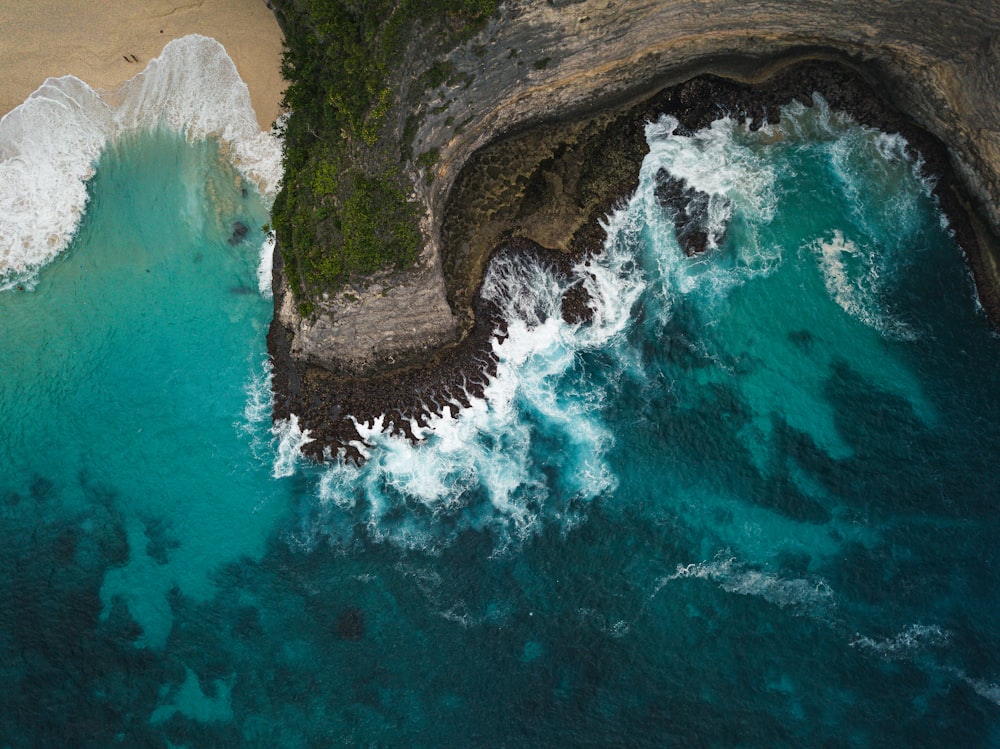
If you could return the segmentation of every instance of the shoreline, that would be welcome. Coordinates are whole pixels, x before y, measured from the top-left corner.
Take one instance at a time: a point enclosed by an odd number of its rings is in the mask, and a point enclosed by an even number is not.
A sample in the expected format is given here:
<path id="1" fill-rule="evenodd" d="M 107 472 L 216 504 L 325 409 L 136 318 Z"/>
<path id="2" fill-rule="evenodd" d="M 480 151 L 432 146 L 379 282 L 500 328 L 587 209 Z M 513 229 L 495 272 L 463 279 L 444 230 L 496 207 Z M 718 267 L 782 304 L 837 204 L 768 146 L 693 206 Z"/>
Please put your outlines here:
<path id="1" fill-rule="evenodd" d="M 0 118 L 21 104 L 49 78 L 74 75 L 99 92 L 111 91 L 144 70 L 150 60 L 159 56 L 168 42 L 196 32 L 220 41 L 235 64 L 240 76 L 249 88 L 252 105 L 261 129 L 267 133 L 280 113 L 280 103 L 285 84 L 280 71 L 283 34 L 272 11 L 262 2 L 243 0 L 205 0 L 197 4 L 183 4 L 176 0 L 119 0 L 40 0 L 32 3 L 6 3 L 0 10 L 0 28 L 4 28 L 4 43 L 0 48 L 0 66 L 4 71 L 4 82 L 0 89 Z"/>
<path id="2" fill-rule="evenodd" d="M 498 252 L 530 252 L 568 276 L 573 263 L 602 250 L 605 234 L 598 221 L 637 188 L 639 166 L 647 150 L 642 125 L 662 112 L 676 117 L 685 130 L 695 132 L 719 118 L 720 110 L 752 122 L 751 127 L 778 120 L 778 107 L 797 100 L 811 107 L 813 91 L 821 93 L 833 110 L 849 113 L 860 124 L 905 137 L 911 153 L 922 157 L 924 173 L 935 180 L 934 193 L 972 273 L 980 303 L 994 327 L 1000 319 L 1000 295 L 989 285 L 987 268 L 989 230 L 975 214 L 974 205 L 950 163 L 946 146 L 892 105 L 862 72 L 834 60 L 810 58 L 763 61 L 767 76 L 749 83 L 704 72 L 625 107 L 618 107 L 592 137 L 589 158 L 617 164 L 617 175 L 588 207 L 588 218 L 574 229 L 566 246 L 550 248 L 513 226 L 502 226 L 490 237 L 487 255 L 462 274 L 448 264 L 449 251 L 458 245 L 454 236 L 441 244 L 450 304 L 460 317 L 464 300 L 469 306 L 463 340 L 406 367 L 363 376 L 332 372 L 291 358 L 291 333 L 276 316 L 268 334 L 268 349 L 274 363 L 274 420 L 288 419 L 294 412 L 303 431 L 308 430 L 314 440 L 302 449 L 307 456 L 320 461 L 342 449 L 344 458 L 360 464 L 364 457 L 353 443 L 361 440 L 351 418 L 366 424 L 384 415 L 386 431 L 415 440 L 409 421 L 423 425 L 429 416 L 458 411 L 452 400 L 467 408 L 470 396 L 480 398 L 498 363 L 491 339 L 505 334 L 505 321 L 478 295 L 487 261 Z M 530 137 L 530 130 L 483 148 L 464 167 L 449 198 L 449 212 L 483 200 L 483 181 L 475 178 L 478 163 L 489 164 L 494 151 L 518 151 L 518 137 Z M 587 320 L 586 296 L 563 299 L 563 316 L 568 320 Z M 610 154 L 603 151 L 605 130 L 623 119 L 630 124 Z M 280 308 L 283 290 L 279 253 L 275 253 L 274 286 L 276 308 Z M 510 207 L 512 215 L 521 216 L 519 203 L 531 199 L 523 195 Z M 454 288 L 464 275 L 476 287 Z M 578 159 L 587 149 L 569 149 Z M 630 169 L 630 178 L 620 179 Z"/>

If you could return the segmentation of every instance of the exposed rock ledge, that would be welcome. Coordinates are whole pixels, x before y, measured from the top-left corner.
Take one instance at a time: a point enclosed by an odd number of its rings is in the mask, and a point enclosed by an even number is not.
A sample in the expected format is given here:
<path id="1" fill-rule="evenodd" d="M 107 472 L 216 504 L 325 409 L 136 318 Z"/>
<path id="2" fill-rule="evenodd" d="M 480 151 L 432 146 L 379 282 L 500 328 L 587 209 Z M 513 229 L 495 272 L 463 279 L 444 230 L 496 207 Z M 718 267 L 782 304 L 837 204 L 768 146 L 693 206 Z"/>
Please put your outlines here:
<path id="1" fill-rule="evenodd" d="M 271 352 L 276 355 L 276 416 L 312 411 L 308 426 L 320 437 L 313 446 L 317 458 L 323 445 L 344 444 L 352 432 L 330 426 L 346 406 L 363 419 L 380 411 L 388 394 L 404 419 L 463 396 L 435 387 L 436 370 L 470 357 L 482 358 L 490 311 L 474 315 L 475 292 L 489 254 L 499 238 L 513 232 L 560 251 L 586 240 L 593 220 L 616 190 L 615 180 L 630 164 L 608 164 L 610 176 L 593 186 L 581 172 L 585 160 L 564 157 L 581 143 L 599 148 L 604 138 L 635 139 L 620 118 L 661 89 L 706 72 L 743 82 L 761 81 L 802 59 L 834 59 L 849 66 L 890 104 L 945 144 L 951 165 L 972 201 L 967 221 L 978 242 L 965 243 L 985 308 L 1000 311 L 997 240 L 1000 228 L 1000 10 L 992 0 L 926 0 L 919 5 L 885 1 L 817 0 L 795 3 L 766 2 L 629 0 L 528 0 L 506 3 L 497 21 L 449 58 L 468 85 L 439 89 L 419 104 L 420 124 L 413 153 L 441 150 L 430 184 L 415 171 L 412 182 L 426 209 L 427 246 L 415 270 L 340 295 L 310 320 L 300 320 L 283 289 L 277 289 Z M 557 199 L 563 182 L 575 189 L 572 200 Z"/>

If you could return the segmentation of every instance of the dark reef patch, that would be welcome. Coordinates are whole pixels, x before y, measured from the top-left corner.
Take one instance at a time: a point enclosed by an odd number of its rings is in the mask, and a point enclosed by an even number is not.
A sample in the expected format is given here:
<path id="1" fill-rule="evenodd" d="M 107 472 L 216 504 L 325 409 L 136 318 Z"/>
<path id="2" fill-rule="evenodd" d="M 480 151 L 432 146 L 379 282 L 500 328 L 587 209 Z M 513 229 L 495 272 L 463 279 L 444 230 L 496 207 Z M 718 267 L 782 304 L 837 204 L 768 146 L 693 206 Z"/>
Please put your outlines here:
<path id="1" fill-rule="evenodd" d="M 810 349 L 815 342 L 815 337 L 812 332 L 806 329 L 802 329 L 787 332 L 787 337 L 790 342 L 796 346 L 805 349 Z"/>
<path id="2" fill-rule="evenodd" d="M 779 121 L 781 106 L 796 101 L 812 107 L 814 91 L 820 93 L 833 109 L 849 113 L 859 124 L 902 135 L 927 176 L 934 178 L 934 193 L 974 274 L 984 309 L 992 321 L 1000 320 L 1000 293 L 987 285 L 980 237 L 989 234 L 971 208 L 942 143 L 893 107 L 864 72 L 824 59 L 790 61 L 762 82 L 746 83 L 707 74 L 664 89 L 644 100 L 573 121 L 547 123 L 489 144 L 474 155 L 460 172 L 449 198 L 442 227 L 442 260 L 448 299 L 465 332 L 461 341 L 433 353 L 418 363 L 362 377 L 326 370 L 294 359 L 291 355 L 291 331 L 273 320 L 268 336 L 268 349 L 274 364 L 274 420 L 295 416 L 314 439 L 302 451 L 318 461 L 339 454 L 358 463 L 364 460 L 353 419 L 367 424 L 384 414 L 387 429 L 415 440 L 410 421 L 423 426 L 428 416 L 468 405 L 470 397 L 480 397 L 497 364 L 492 341 L 506 334 L 496 306 L 484 300 L 479 292 L 488 262 L 499 252 L 530 252 L 564 278 L 571 278 L 574 266 L 602 250 L 606 234 L 599 220 L 636 191 L 640 164 L 648 151 L 643 125 L 667 113 L 679 121 L 676 133 L 690 135 L 727 115 L 746 122 L 752 130 Z M 688 255 L 700 252 L 710 245 L 706 222 L 707 198 L 681 183 L 670 185 L 666 179 L 660 199 L 677 214 L 678 235 Z M 592 314 L 584 287 L 576 282 L 564 296 L 561 313 L 566 321 L 586 323 Z M 281 305 L 281 258 L 275 251 L 275 304 Z M 807 347 L 811 339 L 792 333 L 790 342 Z"/>
<path id="3" fill-rule="evenodd" d="M 54 496 L 55 492 L 55 485 L 50 479 L 40 476 L 35 476 L 32 480 L 29 487 L 29 492 L 33 500 L 37 502 L 45 502 Z"/>
<path id="4" fill-rule="evenodd" d="M 241 221 L 236 220 L 233 224 L 231 235 L 228 240 L 228 244 L 232 246 L 238 245 L 245 239 L 249 232 L 249 227 Z"/>
<path id="5" fill-rule="evenodd" d="M 349 606 L 342 610 L 338 616 L 336 622 L 336 629 L 338 636 L 342 639 L 354 642 L 360 641 L 364 637 L 365 631 L 365 618 L 363 613 L 359 608 Z"/>

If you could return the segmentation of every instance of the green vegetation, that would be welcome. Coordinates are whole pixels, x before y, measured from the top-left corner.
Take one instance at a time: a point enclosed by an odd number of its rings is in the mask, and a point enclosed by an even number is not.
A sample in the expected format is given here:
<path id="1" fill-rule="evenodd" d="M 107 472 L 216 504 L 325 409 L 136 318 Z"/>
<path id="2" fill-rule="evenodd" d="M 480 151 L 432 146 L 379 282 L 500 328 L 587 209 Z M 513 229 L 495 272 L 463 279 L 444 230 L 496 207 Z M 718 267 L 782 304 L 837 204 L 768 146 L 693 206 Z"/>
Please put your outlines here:
<path id="1" fill-rule="evenodd" d="M 454 134 L 458 135 L 464 132 L 465 128 L 474 120 L 475 116 L 474 114 L 470 115 L 457 126 L 454 130 Z"/>
<path id="2" fill-rule="evenodd" d="M 437 164 L 440 156 L 440 151 L 438 148 L 434 148 L 421 154 L 417 159 L 417 165 L 422 168 L 431 168 Z"/>
<path id="3" fill-rule="evenodd" d="M 421 91 L 456 81 L 454 66 L 442 54 L 475 34 L 496 10 L 498 0 L 282 0 L 276 3 L 286 38 L 282 72 L 288 83 L 284 103 L 292 112 L 285 127 L 284 184 L 272 212 L 287 277 L 302 314 L 310 314 L 316 296 L 382 269 L 405 268 L 414 262 L 421 247 L 418 208 L 407 200 L 410 188 L 399 159 L 411 157 L 409 146 L 419 122 L 412 113 L 406 119 L 402 144 L 394 133 L 406 95 L 389 84 L 394 66 L 407 55 L 421 57 L 425 70 L 416 83 Z M 434 150 L 419 155 L 418 165 L 429 169 L 438 159 Z"/>
<path id="4" fill-rule="evenodd" d="M 441 151 L 437 148 L 433 148 L 425 152 L 420 154 L 416 160 L 417 166 L 425 170 L 425 182 L 430 185 L 434 178 L 433 168 L 438 163 Z"/>
<path id="5" fill-rule="evenodd" d="M 424 89 L 434 89 L 445 83 L 454 76 L 455 72 L 453 63 L 449 60 L 440 60 L 431 65 L 420 77 L 420 81 Z"/>

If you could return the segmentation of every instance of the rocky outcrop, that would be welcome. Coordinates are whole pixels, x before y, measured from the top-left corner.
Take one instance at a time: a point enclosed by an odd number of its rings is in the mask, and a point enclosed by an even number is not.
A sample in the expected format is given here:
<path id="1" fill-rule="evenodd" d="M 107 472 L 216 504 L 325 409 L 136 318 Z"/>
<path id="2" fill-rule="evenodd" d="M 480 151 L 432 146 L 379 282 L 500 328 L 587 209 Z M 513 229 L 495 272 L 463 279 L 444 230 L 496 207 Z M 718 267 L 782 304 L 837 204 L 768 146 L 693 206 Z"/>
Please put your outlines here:
<path id="1" fill-rule="evenodd" d="M 666 169 L 660 169 L 656 176 L 655 195 L 674 225 L 678 242 L 688 257 L 703 253 L 708 249 L 720 246 L 724 240 L 724 226 L 717 229 L 711 228 L 709 215 L 711 196 L 687 184 L 686 179 L 674 177 Z"/>
<path id="2" fill-rule="evenodd" d="M 410 109 L 394 111 L 397 134 L 415 157 L 407 163 L 416 197 L 425 209 L 425 251 L 413 272 L 383 278 L 325 301 L 310 319 L 301 320 L 286 293 L 276 315 L 288 357 L 303 378 L 332 387 L 366 389 L 365 382 L 413 401 L 390 373 L 397 370 L 404 380 L 416 369 L 425 395 L 435 378 L 431 362 L 444 358 L 457 376 L 470 376 L 457 353 L 471 338 L 485 336 L 475 294 L 488 258 L 500 240 L 513 236 L 558 252 L 600 244 L 595 222 L 613 198 L 629 192 L 642 151 L 641 120 L 660 105 L 685 108 L 693 128 L 727 110 L 760 121 L 772 119 L 788 95 L 778 83 L 753 106 L 747 108 L 745 92 L 706 82 L 719 106 L 705 106 L 701 83 L 670 89 L 704 72 L 742 83 L 773 81 L 805 61 L 834 61 L 852 70 L 882 101 L 870 103 L 848 86 L 839 103 L 868 124 L 886 124 L 919 140 L 925 130 L 946 145 L 947 157 L 936 169 L 954 172 L 962 189 L 942 193 L 943 203 L 970 210 L 960 231 L 987 311 L 1000 312 L 1000 267 L 996 236 L 1000 235 L 1000 35 L 1000 9 L 990 0 L 925 0 L 918 7 L 896 1 L 824 0 L 740 3 L 729 0 L 561 0 L 511 0 L 479 36 L 449 54 L 450 80 L 427 92 Z M 310 398 L 279 397 L 275 415 L 298 411 Z M 413 72 L 412 60 L 401 60 L 399 87 Z M 351 409 L 352 399 L 323 408 Z M 709 240 L 693 235 L 692 250 Z"/>
<path id="3" fill-rule="evenodd" d="M 800 59 L 835 59 L 852 67 L 900 111 L 947 145 L 952 164 L 975 202 L 974 212 L 982 218 L 981 244 L 994 249 L 1000 228 L 1000 81 L 1000 7 L 990 0 L 931 0 L 915 5 L 892 1 L 820 0 L 742 3 L 725 0 L 666 2 L 659 0 L 584 0 L 574 3 L 535 1 L 506 3 L 499 18 L 481 36 L 449 58 L 471 83 L 465 88 L 443 89 L 423 105 L 428 111 L 416 136 L 414 150 L 440 149 L 432 184 L 420 190 L 429 218 L 430 245 L 440 247 L 452 190 L 473 153 L 490 143 L 548 123 L 592 120 L 595 112 L 609 112 L 700 73 L 711 73 L 741 81 L 759 81 Z M 511 183 L 510 193 L 522 191 L 534 169 L 577 135 L 570 129 L 549 138 L 553 146 L 538 148 L 534 165 L 526 153 L 500 179 Z M 566 247 L 583 218 L 562 216 L 538 241 L 551 247 Z M 982 257 L 979 282 L 984 297 L 1000 284 L 995 250 Z M 461 300 L 449 294 L 457 315 L 463 315 Z M 480 216 L 489 230 L 491 215 L 487 210 Z M 466 283 L 482 273 L 476 263 Z M 444 251 L 462 254 L 461 245 Z"/>
<path id="4" fill-rule="evenodd" d="M 320 300 L 314 313 L 304 318 L 299 315 L 286 281 L 279 275 L 279 282 L 283 285 L 280 304 L 275 304 L 275 320 L 291 332 L 291 355 L 297 360 L 338 373 L 365 375 L 419 359 L 458 338 L 456 321 L 446 300 L 444 282 L 436 248 L 428 248 L 421 256 L 416 266 L 408 271 L 382 274 L 371 279 L 364 286 L 356 285 Z"/>

